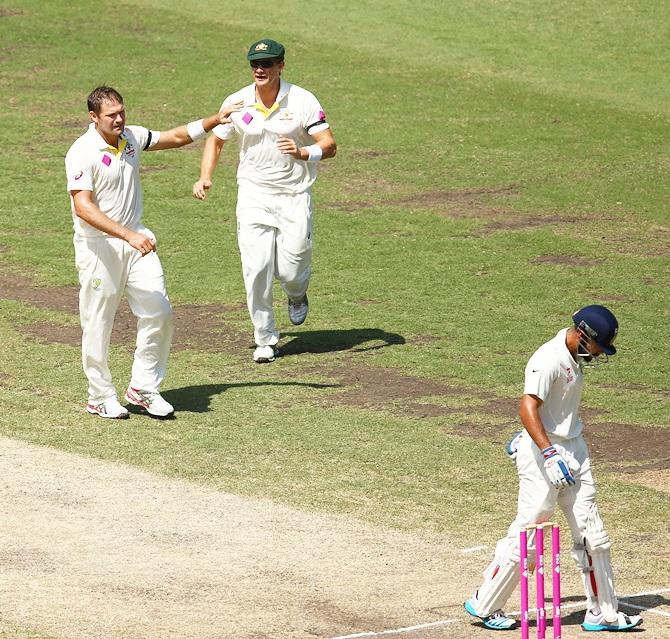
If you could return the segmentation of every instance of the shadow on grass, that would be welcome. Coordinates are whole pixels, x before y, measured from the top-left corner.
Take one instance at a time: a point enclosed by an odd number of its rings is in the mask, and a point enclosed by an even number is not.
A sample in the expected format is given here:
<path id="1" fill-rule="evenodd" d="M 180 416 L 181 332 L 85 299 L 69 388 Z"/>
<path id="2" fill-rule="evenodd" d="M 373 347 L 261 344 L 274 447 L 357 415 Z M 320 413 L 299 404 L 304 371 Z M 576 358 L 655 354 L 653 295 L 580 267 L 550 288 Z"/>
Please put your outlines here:
<path id="1" fill-rule="evenodd" d="M 210 405 L 211 399 L 229 389 L 238 388 L 250 388 L 267 386 L 276 387 L 304 387 L 316 389 L 341 388 L 341 384 L 333 384 L 298 382 L 283 382 L 263 381 L 261 382 L 251 382 L 224 384 L 210 384 L 195 386 L 190 386 L 178 389 L 174 389 L 161 392 L 162 396 L 175 407 L 175 412 L 178 416 L 179 412 L 188 412 L 201 413 L 210 411 Z"/>
<path id="2" fill-rule="evenodd" d="M 357 329 L 312 331 L 284 333 L 284 336 L 293 337 L 291 341 L 281 345 L 280 350 L 281 357 L 306 353 L 324 353 L 351 350 L 358 352 L 374 350 L 393 345 L 401 345 L 406 343 L 405 338 L 399 334 L 386 332 L 380 329 L 370 328 L 361 328 Z"/>

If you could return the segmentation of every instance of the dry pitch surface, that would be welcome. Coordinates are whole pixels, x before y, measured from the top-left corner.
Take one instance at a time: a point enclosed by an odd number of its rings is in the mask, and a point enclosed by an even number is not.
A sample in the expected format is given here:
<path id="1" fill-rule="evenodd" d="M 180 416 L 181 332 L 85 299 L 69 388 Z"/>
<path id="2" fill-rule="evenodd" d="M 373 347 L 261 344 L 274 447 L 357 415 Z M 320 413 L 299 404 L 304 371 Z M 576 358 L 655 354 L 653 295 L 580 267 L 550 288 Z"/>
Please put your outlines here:
<path id="1" fill-rule="evenodd" d="M 440 536 L 413 535 L 370 526 L 348 518 L 307 513 L 265 501 L 244 499 L 177 480 L 167 479 L 123 465 L 103 462 L 7 439 L 0 439 L 3 519 L 0 543 L 2 613 L 0 627 L 8 636 L 27 637 L 17 627 L 64 639 L 127 638 L 266 638 L 403 637 L 417 639 L 486 637 L 491 633 L 473 624 L 460 606 L 486 563 L 491 549 L 462 549 L 458 543 Z M 584 636 L 578 625 L 581 618 L 581 590 L 573 570 L 564 576 L 565 638 Z M 645 617 L 645 637 L 670 638 L 670 610 L 668 592 L 630 599 L 639 602 L 664 601 Z"/>

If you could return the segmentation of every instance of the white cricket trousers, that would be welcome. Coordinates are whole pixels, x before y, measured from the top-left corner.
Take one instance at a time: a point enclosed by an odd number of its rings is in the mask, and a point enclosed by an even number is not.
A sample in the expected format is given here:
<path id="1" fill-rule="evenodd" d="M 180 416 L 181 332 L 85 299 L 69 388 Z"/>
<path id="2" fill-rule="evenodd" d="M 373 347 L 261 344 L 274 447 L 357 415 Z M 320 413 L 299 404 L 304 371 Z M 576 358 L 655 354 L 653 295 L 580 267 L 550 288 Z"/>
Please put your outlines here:
<path id="1" fill-rule="evenodd" d="M 238 228 L 238 238 L 248 309 L 254 329 L 254 338 L 257 346 L 276 345 L 281 335 L 276 328 L 272 305 L 273 300 L 272 293 L 273 278 L 277 277 L 284 292 L 291 298 L 301 298 L 307 291 L 311 273 L 312 241 L 312 219 L 311 196 L 309 192 L 281 195 L 257 192 L 246 186 L 240 186 L 236 211 Z"/>
<path id="2" fill-rule="evenodd" d="M 173 332 L 172 309 L 167 295 L 162 267 L 157 255 L 154 251 L 144 257 L 124 240 L 111 237 L 87 238 L 75 237 L 74 241 L 76 266 L 78 270 L 80 285 L 79 303 L 82 332 L 82 365 L 89 383 L 88 394 L 91 403 L 117 396 L 108 363 L 109 346 L 114 319 L 122 296 L 125 291 L 132 312 L 137 319 L 137 336 L 130 385 L 143 390 L 157 391 L 165 376 Z M 140 230 L 152 237 L 151 231 Z"/>

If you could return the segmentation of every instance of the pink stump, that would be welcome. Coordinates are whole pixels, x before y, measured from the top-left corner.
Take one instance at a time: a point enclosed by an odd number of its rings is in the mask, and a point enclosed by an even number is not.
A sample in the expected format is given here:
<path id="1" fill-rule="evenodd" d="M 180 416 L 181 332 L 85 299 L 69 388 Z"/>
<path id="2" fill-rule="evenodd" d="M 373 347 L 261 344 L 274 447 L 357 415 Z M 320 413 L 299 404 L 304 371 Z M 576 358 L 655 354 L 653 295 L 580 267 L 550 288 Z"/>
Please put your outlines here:
<path id="1" fill-rule="evenodd" d="M 521 619 L 521 639 L 529 639 L 529 609 L 528 574 L 528 558 L 527 535 L 527 531 L 525 528 L 520 530 L 520 579 Z"/>
<path id="2" fill-rule="evenodd" d="M 552 525 L 552 591 L 553 613 L 553 639 L 561 639 L 561 619 L 560 564 L 560 534 L 558 525 Z"/>
<path id="3" fill-rule="evenodd" d="M 536 576 L 536 589 L 537 627 L 537 635 L 538 639 L 545 639 L 546 629 L 546 619 L 544 583 L 544 529 L 542 525 L 536 527 L 535 539 L 536 561 L 536 566 L 535 570 Z"/>

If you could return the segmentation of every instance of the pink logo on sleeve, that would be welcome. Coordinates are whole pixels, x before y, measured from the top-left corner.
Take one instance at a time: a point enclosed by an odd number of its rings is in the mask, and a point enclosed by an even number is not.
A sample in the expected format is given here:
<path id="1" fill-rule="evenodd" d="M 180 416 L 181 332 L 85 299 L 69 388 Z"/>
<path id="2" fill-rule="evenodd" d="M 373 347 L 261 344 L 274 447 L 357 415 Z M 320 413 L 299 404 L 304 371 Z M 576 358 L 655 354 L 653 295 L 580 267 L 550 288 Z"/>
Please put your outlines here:
<path id="1" fill-rule="evenodd" d="M 106 165 L 106 166 L 110 166 L 111 162 L 111 157 L 105 154 L 102 158 L 102 163 Z"/>
<path id="2" fill-rule="evenodd" d="M 248 125 L 253 119 L 253 116 L 248 112 L 246 112 L 242 118 L 243 122 Z"/>
<path id="3" fill-rule="evenodd" d="M 322 110 L 320 110 L 319 113 L 319 120 L 324 120 L 326 119 L 326 115 L 324 111 Z"/>

